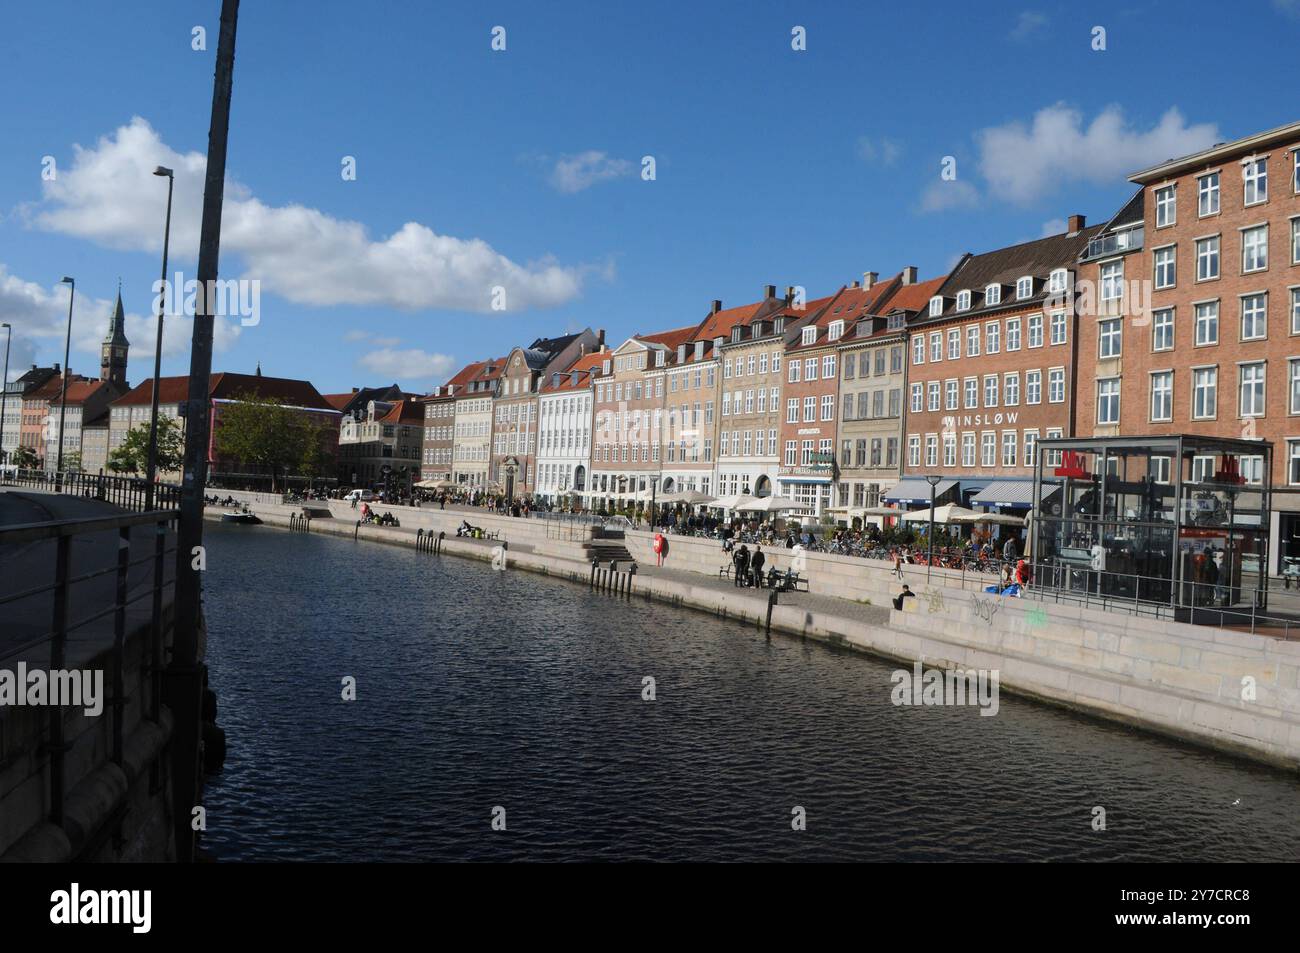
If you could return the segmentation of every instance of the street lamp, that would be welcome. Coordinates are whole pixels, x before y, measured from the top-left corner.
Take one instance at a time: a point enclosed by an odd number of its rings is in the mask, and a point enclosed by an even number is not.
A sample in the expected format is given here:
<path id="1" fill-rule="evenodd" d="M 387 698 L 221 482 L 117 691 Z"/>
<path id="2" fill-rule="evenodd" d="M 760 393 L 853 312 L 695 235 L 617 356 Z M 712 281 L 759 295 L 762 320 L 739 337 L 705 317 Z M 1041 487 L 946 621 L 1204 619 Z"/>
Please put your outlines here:
<path id="1" fill-rule="evenodd" d="M 162 284 L 159 297 L 149 437 L 147 461 L 146 510 L 152 510 L 154 506 L 157 459 L 157 449 L 161 351 L 163 344 L 163 327 L 168 288 L 167 279 L 170 223 L 174 177 L 173 170 L 158 165 L 152 174 L 168 178 L 168 193 L 166 211 L 162 265 Z"/>
<path id="2" fill-rule="evenodd" d="M 929 524 L 927 540 L 928 546 L 927 571 L 927 582 L 930 577 L 933 560 L 934 541 L 936 488 L 942 477 L 935 475 L 927 475 L 925 479 L 930 484 L 930 497 Z"/>
<path id="3" fill-rule="evenodd" d="M 57 485 L 61 487 L 63 467 L 63 441 L 66 412 L 66 396 L 69 373 L 68 364 L 70 349 L 70 337 L 75 291 L 75 278 L 64 276 L 60 282 L 70 285 L 70 290 L 68 319 L 65 340 L 65 353 L 63 367 L 60 403 L 60 421 L 58 435 L 58 445 L 56 461 L 56 473 Z"/>
<path id="4" fill-rule="evenodd" d="M 0 376 L 0 464 L 7 462 L 7 454 L 4 448 L 5 415 L 7 406 L 7 379 L 10 347 L 12 336 L 12 328 L 9 322 L 0 323 L 0 327 L 7 330 L 3 376 Z"/>

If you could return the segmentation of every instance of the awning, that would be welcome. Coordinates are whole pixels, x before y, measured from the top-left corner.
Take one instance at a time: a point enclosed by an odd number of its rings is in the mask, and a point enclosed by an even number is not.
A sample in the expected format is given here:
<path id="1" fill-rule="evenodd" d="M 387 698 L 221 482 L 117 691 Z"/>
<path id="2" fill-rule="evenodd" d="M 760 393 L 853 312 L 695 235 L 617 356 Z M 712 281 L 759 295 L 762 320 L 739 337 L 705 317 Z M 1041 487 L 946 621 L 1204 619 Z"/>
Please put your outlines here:
<path id="1" fill-rule="evenodd" d="M 970 499 L 973 505 L 996 506 L 1018 508 L 1032 508 L 1034 500 L 1034 481 L 1011 481 L 1003 480 L 993 482 Z M 1045 484 L 1043 488 L 1044 499 L 1059 490 L 1059 485 Z"/>
<path id="2" fill-rule="evenodd" d="M 882 501 L 911 504 L 929 504 L 931 500 L 931 488 L 928 480 L 915 478 L 906 478 L 897 483 L 891 490 L 882 497 Z M 936 501 L 956 485 L 957 481 L 949 479 L 940 481 L 934 489 L 934 494 Z"/>

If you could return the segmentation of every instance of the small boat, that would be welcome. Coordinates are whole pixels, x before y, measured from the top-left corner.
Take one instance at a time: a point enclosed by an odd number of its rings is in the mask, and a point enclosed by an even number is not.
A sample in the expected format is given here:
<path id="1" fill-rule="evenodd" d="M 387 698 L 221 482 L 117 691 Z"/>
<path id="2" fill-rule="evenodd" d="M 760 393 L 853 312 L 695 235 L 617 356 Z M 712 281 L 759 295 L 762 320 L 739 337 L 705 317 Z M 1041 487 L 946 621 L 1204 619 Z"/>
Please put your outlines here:
<path id="1" fill-rule="evenodd" d="M 254 525 L 262 522 L 254 513 L 229 513 L 221 515 L 221 522 Z"/>

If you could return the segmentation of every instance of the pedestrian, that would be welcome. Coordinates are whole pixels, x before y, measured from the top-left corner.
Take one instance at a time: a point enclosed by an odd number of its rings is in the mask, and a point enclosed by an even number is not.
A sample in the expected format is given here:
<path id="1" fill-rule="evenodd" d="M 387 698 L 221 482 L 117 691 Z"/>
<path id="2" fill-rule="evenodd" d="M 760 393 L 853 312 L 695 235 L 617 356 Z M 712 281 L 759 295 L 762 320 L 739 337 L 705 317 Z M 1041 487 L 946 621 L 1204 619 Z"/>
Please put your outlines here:
<path id="1" fill-rule="evenodd" d="M 735 552 L 733 556 L 733 586 L 739 587 L 745 584 L 744 581 L 749 565 L 749 554 L 746 546 L 743 543 Z"/>
<path id="2" fill-rule="evenodd" d="M 894 575 L 901 581 L 903 578 L 902 563 L 903 565 L 903 558 L 901 549 L 895 549 L 894 554 Z"/>
<path id="3" fill-rule="evenodd" d="M 902 611 L 905 599 L 916 597 L 910 589 L 908 585 L 904 584 L 899 594 L 892 599 L 895 609 Z"/>
<path id="4" fill-rule="evenodd" d="M 756 544 L 755 549 L 750 561 L 753 580 L 755 587 L 762 588 L 762 573 L 765 562 L 765 556 L 761 548 L 761 544 Z"/>
<path id="5" fill-rule="evenodd" d="M 1016 535 L 1009 532 L 1008 537 L 1003 549 L 1003 558 L 1009 564 L 1014 564 L 1018 557 L 1018 550 L 1016 540 Z"/>

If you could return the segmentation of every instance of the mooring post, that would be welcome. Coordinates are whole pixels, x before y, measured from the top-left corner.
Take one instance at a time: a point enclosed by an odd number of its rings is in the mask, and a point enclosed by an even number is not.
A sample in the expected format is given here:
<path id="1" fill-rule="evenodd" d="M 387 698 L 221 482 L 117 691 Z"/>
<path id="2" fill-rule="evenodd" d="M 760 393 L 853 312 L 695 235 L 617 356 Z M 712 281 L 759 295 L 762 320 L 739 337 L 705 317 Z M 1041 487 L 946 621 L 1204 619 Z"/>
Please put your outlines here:
<path id="1" fill-rule="evenodd" d="M 358 519 L 355 524 L 354 531 L 354 541 L 356 541 L 358 537 L 359 532 L 359 528 L 362 522 Z"/>
<path id="2" fill-rule="evenodd" d="M 774 589 L 769 590 L 766 618 L 766 634 L 770 635 L 773 610 L 778 601 L 778 590 Z"/>

